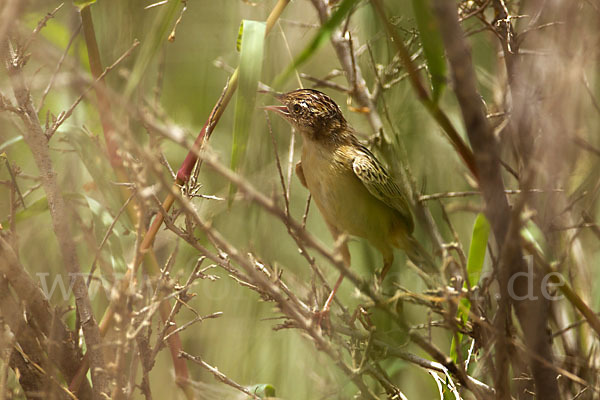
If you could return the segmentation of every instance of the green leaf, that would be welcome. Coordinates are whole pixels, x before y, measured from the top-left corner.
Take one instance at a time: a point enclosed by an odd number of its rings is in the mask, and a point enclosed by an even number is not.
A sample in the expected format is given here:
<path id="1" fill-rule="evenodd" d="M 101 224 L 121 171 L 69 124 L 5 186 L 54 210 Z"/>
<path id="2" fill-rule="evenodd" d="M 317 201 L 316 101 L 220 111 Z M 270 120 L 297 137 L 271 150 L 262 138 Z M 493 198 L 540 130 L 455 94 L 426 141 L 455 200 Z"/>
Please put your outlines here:
<path id="1" fill-rule="evenodd" d="M 81 10 L 82 9 L 95 3 L 97 1 L 95 0 L 73 0 L 73 4 Z"/>
<path id="2" fill-rule="evenodd" d="M 483 213 L 479 213 L 476 218 L 473 228 L 467 263 L 467 270 L 469 282 L 471 286 L 475 286 L 478 283 L 483 265 L 486 252 L 490 229 L 490 225 Z"/>
<path id="3" fill-rule="evenodd" d="M 280 76 L 276 78 L 273 86 L 280 86 L 289 76 L 292 72 L 305 62 L 324 44 L 329 40 L 335 28 L 343 22 L 346 16 L 351 10 L 358 0 L 343 0 L 335 12 L 334 12 L 329 20 L 322 24 L 319 30 L 308 45 L 290 65 L 286 69 Z"/>
<path id="4" fill-rule="evenodd" d="M 433 101 L 437 103 L 446 85 L 446 65 L 444 53 L 444 49 L 441 34 L 437 22 L 432 13 L 430 0 L 412 0 L 413 9 L 429 73 L 432 87 Z"/>
<path id="5" fill-rule="evenodd" d="M 46 196 L 44 196 L 37 200 L 32 203 L 27 205 L 27 208 L 21 210 L 15 213 L 15 222 L 18 223 L 25 221 L 35 216 L 45 213 L 48 209 L 48 204 Z M 76 193 L 65 193 L 61 195 L 67 200 L 80 199 L 84 198 L 80 194 Z M 4 226 L 8 226 L 10 220 L 6 219 L 0 223 L 0 224 Z"/>
<path id="6" fill-rule="evenodd" d="M 468 279 L 471 287 L 475 286 L 479 280 L 483 266 L 486 252 L 490 229 L 490 225 L 483 213 L 479 213 L 476 218 L 473 228 L 467 263 L 467 269 Z M 457 316 L 464 324 L 467 320 L 471 305 L 469 299 L 463 298 L 459 304 Z M 451 356 L 456 363 L 457 360 L 457 346 L 461 344 L 462 334 L 458 333 L 453 339 L 451 346 Z"/>
<path id="7" fill-rule="evenodd" d="M 18 223 L 28 219 L 34 216 L 39 215 L 47 211 L 48 207 L 47 199 L 45 196 L 28 205 L 26 209 L 22 209 L 15 214 L 15 222 Z M 8 219 L 2 222 L 1 225 L 8 226 Z"/>
<path id="8" fill-rule="evenodd" d="M 272 397 L 276 396 L 276 392 L 274 387 L 272 385 L 268 384 L 258 384 L 248 387 L 249 391 L 257 396 L 261 398 L 270 397 Z"/>
<path id="9" fill-rule="evenodd" d="M 243 34 L 240 52 L 239 77 L 239 84 L 236 96 L 232 152 L 231 159 L 231 167 L 234 171 L 239 166 L 245 153 L 255 104 L 258 82 L 261 75 L 263 58 L 264 42 L 266 24 L 263 22 L 243 20 Z M 233 192 L 233 186 L 230 184 L 230 196 Z"/>

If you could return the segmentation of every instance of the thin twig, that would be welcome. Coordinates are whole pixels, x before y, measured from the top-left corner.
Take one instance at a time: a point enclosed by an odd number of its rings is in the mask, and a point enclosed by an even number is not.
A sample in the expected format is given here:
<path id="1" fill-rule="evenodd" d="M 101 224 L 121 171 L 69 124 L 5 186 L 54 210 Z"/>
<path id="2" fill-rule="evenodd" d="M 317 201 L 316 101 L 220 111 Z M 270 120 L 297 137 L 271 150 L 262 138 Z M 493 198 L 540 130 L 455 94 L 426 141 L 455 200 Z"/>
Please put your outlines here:
<path id="1" fill-rule="evenodd" d="M 320 87 L 324 87 L 339 91 L 346 94 L 351 93 L 350 89 L 344 86 L 327 79 L 322 79 L 309 75 L 305 73 L 300 73 L 300 77 L 311 81 L 315 83 L 314 87 L 318 88 Z"/>
<path id="2" fill-rule="evenodd" d="M 56 131 L 72 114 L 75 109 L 83 99 L 90 90 L 99 82 L 113 69 L 131 54 L 133 51 L 140 43 L 136 38 L 131 47 L 122 55 L 111 65 L 105 69 L 101 75 L 96 79 L 93 84 L 87 87 L 83 92 L 67 110 L 60 113 L 50 129 L 47 130 L 45 134 L 48 139 L 50 139 Z"/>
<path id="3" fill-rule="evenodd" d="M 91 266 L 90 271 L 88 276 L 87 285 L 89 287 L 92 277 L 95 271 L 97 262 L 103 247 L 108 240 L 114 229 L 120 217 L 136 194 L 135 188 L 133 192 L 130 196 L 126 201 L 121 207 L 117 213 L 111 224 L 108 228 L 100 244 L 96 250 L 94 258 Z"/>
<path id="4" fill-rule="evenodd" d="M 15 173 L 14 173 L 9 160 L 7 156 L 5 155 L 0 154 L 0 159 L 3 158 L 5 159 L 5 163 L 11 179 L 12 185 L 19 197 L 20 202 L 24 209 L 26 209 L 27 208 L 24 200 L 24 196 L 22 194 L 18 184 L 16 180 Z"/>
<path id="5" fill-rule="evenodd" d="M 61 3 L 52 11 L 46 14 L 38 23 L 38 24 L 26 41 L 20 51 L 24 54 L 26 53 L 28 49 L 31 44 L 37 37 L 40 31 L 45 27 L 48 20 L 54 18 L 56 13 L 61 9 L 64 4 L 65 3 Z"/>
<path id="6" fill-rule="evenodd" d="M 202 316 L 197 316 L 193 319 L 182 325 L 176 329 L 166 335 L 163 340 L 166 341 L 169 337 L 182 331 L 186 329 L 197 322 L 201 322 L 207 319 L 212 319 L 217 318 L 222 316 L 224 314 L 221 312 L 215 312 L 210 314 Z"/>
<path id="7" fill-rule="evenodd" d="M 289 204 L 289 199 L 287 190 L 279 157 L 277 150 L 277 143 L 275 138 L 273 134 L 271 123 L 267 110 L 265 110 L 265 117 L 267 121 L 267 125 L 271 139 L 273 147 L 274 154 L 275 156 L 277 169 L 279 174 L 281 186 L 282 186 L 282 196 L 284 200 L 286 214 L 289 216 L 290 215 Z"/>
<path id="8" fill-rule="evenodd" d="M 74 298 L 76 302 L 78 315 L 81 321 L 87 349 L 90 354 L 90 363 L 92 367 L 92 378 L 95 396 L 101 397 L 108 393 L 108 383 L 102 345 L 102 339 L 96 322 L 85 282 L 81 274 L 81 270 L 75 244 L 69 223 L 69 214 L 67 205 L 63 197 L 57 181 L 57 177 L 51 157 L 47 139 L 41 125 L 22 72 L 23 64 L 18 60 L 24 55 L 20 54 L 11 55 L 7 53 L 0 55 L 6 62 L 7 69 L 15 97 L 21 110 L 20 117 L 25 127 L 24 138 L 31 150 L 35 162 L 40 172 L 43 187 L 46 193 L 53 229 L 58 242 L 64 266 L 68 272 L 72 274 Z"/>
<path id="9" fill-rule="evenodd" d="M 383 124 L 377 110 L 361 70 L 355 61 L 355 55 L 352 48 L 351 42 L 342 29 L 336 28 L 332 34 L 330 40 L 351 89 L 350 95 L 360 109 L 370 110 L 366 115 L 374 134 L 380 134 L 383 129 Z M 310 0 L 317 11 L 322 25 L 330 18 L 331 11 L 326 2 L 322 0 Z"/>
<path id="10" fill-rule="evenodd" d="M 167 39 L 169 42 L 173 42 L 175 39 L 176 34 L 176 30 L 182 20 L 184 14 L 187 9 L 187 2 L 186 0 L 182 0 L 183 7 L 182 8 L 179 16 L 176 21 L 172 30 Z"/>
<path id="11" fill-rule="evenodd" d="M 76 37 L 78 37 L 82 27 L 82 24 L 80 23 L 70 38 L 65 50 L 61 56 L 52 75 L 48 84 L 44 90 L 37 108 L 38 114 L 43 106 L 46 98 L 52 88 L 60 70 Z"/>
<path id="12" fill-rule="evenodd" d="M 215 367 L 214 367 L 207 363 L 199 357 L 191 355 L 185 352 L 181 351 L 180 353 L 180 357 L 190 360 L 197 364 L 201 366 L 213 374 L 213 375 L 217 380 L 234 388 L 244 393 L 252 398 L 256 400 L 260 400 L 260 397 L 251 392 L 246 387 L 242 386 L 229 378 Z"/>
<path id="13" fill-rule="evenodd" d="M 444 198 L 457 198 L 473 196 L 477 196 L 483 194 L 479 191 L 466 191 L 462 192 L 450 192 L 436 193 L 428 195 L 423 195 L 419 196 L 418 201 L 427 201 L 436 200 Z M 504 194 L 513 195 L 525 193 L 561 193 L 565 191 L 562 189 L 554 189 L 550 190 L 538 189 L 529 189 L 525 190 L 513 189 L 504 190 Z"/>

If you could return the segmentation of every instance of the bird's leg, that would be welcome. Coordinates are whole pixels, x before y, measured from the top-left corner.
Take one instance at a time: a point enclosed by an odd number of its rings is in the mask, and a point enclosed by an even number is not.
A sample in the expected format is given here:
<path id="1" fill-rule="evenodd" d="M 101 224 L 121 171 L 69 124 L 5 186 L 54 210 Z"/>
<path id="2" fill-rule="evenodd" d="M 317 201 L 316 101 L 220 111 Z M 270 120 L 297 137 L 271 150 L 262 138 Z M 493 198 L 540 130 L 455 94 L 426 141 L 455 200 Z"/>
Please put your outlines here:
<path id="1" fill-rule="evenodd" d="M 323 322 L 325 322 L 327 329 L 330 330 L 329 312 L 335 296 L 344 278 L 344 274 L 341 273 L 336 282 L 323 307 L 320 311 L 316 312 L 315 315 L 317 319 L 317 323 L 320 327 Z M 340 249 L 345 268 L 350 268 L 350 253 L 346 241 L 341 243 Z M 340 239 L 341 235 L 337 229 L 328 223 L 328 226 L 333 236 L 338 240 Z"/>
<path id="2" fill-rule="evenodd" d="M 336 282 L 333 289 L 327 299 L 325 303 L 321 312 L 329 312 L 332 303 L 336 293 L 340 286 L 344 278 L 344 274 L 340 274 L 337 281 Z"/>
<path id="3" fill-rule="evenodd" d="M 327 332 L 331 331 L 331 325 L 329 315 L 330 309 L 334 299 L 335 295 L 341 284 L 344 278 L 344 274 L 340 274 L 335 284 L 333 289 L 329 295 L 323 307 L 320 311 L 315 312 L 315 316 L 316 320 L 318 326 L 322 327 L 324 323 Z"/>
<path id="4" fill-rule="evenodd" d="M 295 168 L 296 174 L 298 177 L 301 183 L 304 187 L 308 188 L 307 185 L 302 166 L 301 161 L 298 161 L 296 164 Z"/>
<path id="5" fill-rule="evenodd" d="M 391 267 L 393 263 L 394 259 L 393 250 L 389 249 L 387 250 L 389 251 L 382 252 L 383 256 L 384 264 L 378 278 L 378 285 L 381 286 L 384 279 Z"/>
<path id="6" fill-rule="evenodd" d="M 323 308 L 323 311 L 329 311 L 329 309 L 336 293 L 340 286 L 344 278 L 344 274 L 342 272 L 336 282 L 333 289 L 328 298 Z M 341 243 L 340 249 L 345 268 L 350 268 L 350 254 L 346 240 Z M 335 232 L 334 237 L 336 237 L 336 241 L 340 239 L 341 235 L 334 229 L 332 229 L 332 232 Z"/>

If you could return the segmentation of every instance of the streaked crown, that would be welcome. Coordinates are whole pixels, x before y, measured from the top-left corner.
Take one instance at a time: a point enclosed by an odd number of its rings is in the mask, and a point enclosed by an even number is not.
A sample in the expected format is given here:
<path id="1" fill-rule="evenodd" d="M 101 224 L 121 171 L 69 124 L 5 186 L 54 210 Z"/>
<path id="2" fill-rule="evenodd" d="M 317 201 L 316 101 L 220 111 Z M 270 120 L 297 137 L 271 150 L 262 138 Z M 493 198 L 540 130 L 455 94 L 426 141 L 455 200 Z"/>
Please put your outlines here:
<path id="1" fill-rule="evenodd" d="M 333 135 L 346 127 L 347 123 L 340 109 L 334 101 L 327 95 L 319 91 L 312 89 L 300 89 L 276 96 L 287 108 L 287 113 L 282 111 L 281 114 L 300 131 L 308 134 L 315 139 L 323 139 L 327 136 Z"/>

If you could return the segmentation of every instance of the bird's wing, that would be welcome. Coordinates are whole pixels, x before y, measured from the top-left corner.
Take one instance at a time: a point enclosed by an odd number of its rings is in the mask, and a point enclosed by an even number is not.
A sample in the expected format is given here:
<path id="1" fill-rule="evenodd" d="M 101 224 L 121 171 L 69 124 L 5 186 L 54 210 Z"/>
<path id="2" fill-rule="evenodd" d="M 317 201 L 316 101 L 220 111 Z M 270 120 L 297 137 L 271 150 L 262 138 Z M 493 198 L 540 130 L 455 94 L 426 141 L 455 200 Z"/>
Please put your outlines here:
<path id="1" fill-rule="evenodd" d="M 412 232 L 414 225 L 412 217 L 407 201 L 400 188 L 392 179 L 385 169 L 371 152 L 366 148 L 361 146 L 360 150 L 355 155 L 352 165 L 353 171 L 370 193 L 390 207 L 398 211 L 402 217 L 409 231 Z"/>

